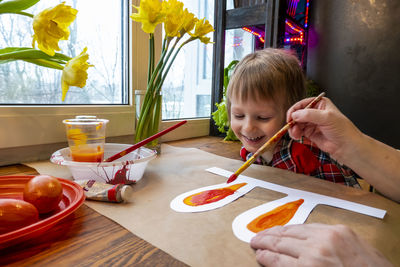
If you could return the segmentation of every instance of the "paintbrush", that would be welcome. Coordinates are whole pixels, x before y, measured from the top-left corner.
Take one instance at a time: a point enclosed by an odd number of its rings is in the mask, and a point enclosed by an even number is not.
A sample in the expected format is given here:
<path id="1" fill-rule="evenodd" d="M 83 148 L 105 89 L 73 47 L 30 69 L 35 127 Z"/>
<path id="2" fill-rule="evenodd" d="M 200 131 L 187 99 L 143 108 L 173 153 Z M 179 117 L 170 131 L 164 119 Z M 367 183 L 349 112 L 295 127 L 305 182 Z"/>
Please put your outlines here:
<path id="1" fill-rule="evenodd" d="M 111 162 L 135 150 L 161 136 L 169 132 L 186 123 L 187 121 L 188 120 L 184 120 L 164 130 L 157 133 L 156 134 L 145 139 L 122 151 L 104 160 L 104 162 Z"/>
<path id="2" fill-rule="evenodd" d="M 280 140 L 280 139 L 288 130 L 295 123 L 294 121 L 290 121 L 272 137 L 262 146 L 238 169 L 235 173 L 231 175 L 227 181 L 227 183 L 230 183 L 237 179 L 237 177 L 253 163 L 257 157 L 258 157 L 263 153 L 269 148 Z M 305 108 L 305 109 L 313 107 L 318 101 L 320 101 L 325 94 L 325 92 L 323 92 L 312 100 Z"/>

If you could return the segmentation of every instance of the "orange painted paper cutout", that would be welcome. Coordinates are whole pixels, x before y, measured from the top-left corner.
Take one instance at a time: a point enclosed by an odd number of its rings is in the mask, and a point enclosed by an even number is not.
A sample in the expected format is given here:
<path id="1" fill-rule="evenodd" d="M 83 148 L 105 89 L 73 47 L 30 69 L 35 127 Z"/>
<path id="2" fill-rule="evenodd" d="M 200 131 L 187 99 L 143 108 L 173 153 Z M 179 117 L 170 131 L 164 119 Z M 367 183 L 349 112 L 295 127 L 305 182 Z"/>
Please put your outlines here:
<path id="1" fill-rule="evenodd" d="M 193 206 L 197 206 L 207 204 L 214 202 L 216 202 L 230 195 L 231 195 L 237 190 L 247 184 L 248 183 L 239 183 L 228 187 L 210 190 L 203 191 L 192 195 L 185 198 L 183 201 L 186 205 Z"/>
<path id="2" fill-rule="evenodd" d="M 284 225 L 289 222 L 296 212 L 300 206 L 304 201 L 303 199 L 299 199 L 299 200 L 287 203 L 276 208 L 266 213 L 259 216 L 248 224 L 247 227 L 251 232 L 257 233 L 268 228 L 280 225 Z"/>

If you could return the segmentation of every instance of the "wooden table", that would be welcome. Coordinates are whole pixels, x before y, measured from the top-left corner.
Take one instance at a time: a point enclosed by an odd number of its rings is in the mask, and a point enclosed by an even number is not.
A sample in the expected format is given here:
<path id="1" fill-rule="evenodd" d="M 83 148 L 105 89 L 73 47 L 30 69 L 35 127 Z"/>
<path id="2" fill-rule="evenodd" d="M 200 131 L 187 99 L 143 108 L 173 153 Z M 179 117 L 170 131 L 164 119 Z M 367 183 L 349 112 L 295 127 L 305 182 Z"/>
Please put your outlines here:
<path id="1" fill-rule="evenodd" d="M 144 240 L 138 237 L 116 223 L 83 204 L 78 210 L 49 230 L 40 238 L 0 250 L 0 265 L 31 266 L 47 266 L 51 265 L 74 266 L 126 266 L 130 265 L 151 266 L 188 266 Z M 240 143 L 223 143 L 221 138 L 215 137 L 204 137 L 173 142 L 168 144 L 186 147 L 194 147 L 223 156 L 234 158 L 238 158 Z M 0 167 L 0 175 L 37 175 L 37 171 L 22 164 Z"/>
<path id="2" fill-rule="evenodd" d="M 84 204 L 76 212 L 60 222 L 49 230 L 44 235 L 37 239 L 0 250 L 0 265 L 27 266 L 47 266 L 51 265 L 70 266 L 76 265 L 81 266 L 126 266 L 130 265 L 147 266 L 186 266 L 186 265 L 153 245 L 131 233 L 121 226 L 91 209 Z M 237 143 L 231 143 L 222 142 L 221 138 L 215 137 L 203 137 L 199 138 L 170 142 L 169 144 L 181 147 L 193 147 L 222 156 L 240 160 L 238 153 L 241 145 Z M 23 165 L 0 167 L 0 175 L 35 175 L 38 173 L 33 169 Z M 394 233 L 398 233 L 400 225 L 398 223 L 396 227 Z M 395 248 L 393 253 L 397 253 Z M 392 236 L 387 238 L 396 238 Z"/>

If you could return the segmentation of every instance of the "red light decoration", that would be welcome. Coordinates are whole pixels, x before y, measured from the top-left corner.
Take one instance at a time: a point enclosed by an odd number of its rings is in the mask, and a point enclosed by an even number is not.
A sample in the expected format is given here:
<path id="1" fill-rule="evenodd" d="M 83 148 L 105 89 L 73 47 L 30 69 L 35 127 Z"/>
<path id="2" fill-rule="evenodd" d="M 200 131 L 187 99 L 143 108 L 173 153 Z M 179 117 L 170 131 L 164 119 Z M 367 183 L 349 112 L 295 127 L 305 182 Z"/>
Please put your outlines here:
<path id="1" fill-rule="evenodd" d="M 308 26 L 309 1 L 310 0 L 306 0 L 306 7 L 304 21 L 304 28 L 299 26 L 294 22 L 292 22 L 286 19 L 285 22 L 286 26 L 288 27 L 285 34 L 291 36 L 284 38 L 284 42 L 288 44 L 300 44 L 305 45 L 305 30 Z M 287 14 L 293 18 L 296 14 L 297 7 L 300 0 L 288 0 L 288 5 Z M 265 43 L 265 40 L 261 34 L 247 27 L 242 27 L 242 29 L 248 32 L 257 37 L 263 43 Z M 242 44 L 236 44 L 233 46 L 238 46 Z"/>
<path id="2" fill-rule="evenodd" d="M 259 38 L 259 40 L 263 43 L 265 43 L 265 41 L 261 34 L 254 31 L 246 27 L 242 27 L 242 29 L 246 31 Z"/>
<path id="3" fill-rule="evenodd" d="M 289 22 L 291 21 L 286 20 L 285 23 L 290 29 L 293 32 L 297 34 L 295 37 L 285 38 L 285 42 L 288 43 L 295 43 L 304 44 L 304 30 L 298 26 L 293 23 Z"/>
<path id="4" fill-rule="evenodd" d="M 289 0 L 287 14 L 291 16 L 292 17 L 294 17 L 296 12 L 297 6 L 300 0 L 291 0 L 290 2 Z"/>
<path id="5" fill-rule="evenodd" d="M 307 28 L 308 24 L 308 18 L 309 4 L 309 0 L 307 0 L 306 4 L 306 8 L 305 21 L 305 28 Z"/>

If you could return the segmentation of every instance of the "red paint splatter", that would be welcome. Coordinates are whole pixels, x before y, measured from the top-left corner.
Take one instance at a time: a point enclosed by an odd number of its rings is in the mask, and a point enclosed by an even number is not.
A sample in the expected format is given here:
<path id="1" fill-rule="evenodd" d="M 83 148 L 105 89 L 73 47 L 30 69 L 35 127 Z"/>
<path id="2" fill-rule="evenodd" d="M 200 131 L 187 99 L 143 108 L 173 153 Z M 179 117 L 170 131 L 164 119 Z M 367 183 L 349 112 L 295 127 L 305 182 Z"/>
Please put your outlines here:
<path id="1" fill-rule="evenodd" d="M 109 183 L 114 184 L 131 184 L 135 182 L 133 181 L 128 180 L 127 175 L 127 165 L 123 165 L 123 167 L 115 173 L 114 177 L 110 181 Z"/>

